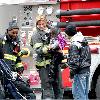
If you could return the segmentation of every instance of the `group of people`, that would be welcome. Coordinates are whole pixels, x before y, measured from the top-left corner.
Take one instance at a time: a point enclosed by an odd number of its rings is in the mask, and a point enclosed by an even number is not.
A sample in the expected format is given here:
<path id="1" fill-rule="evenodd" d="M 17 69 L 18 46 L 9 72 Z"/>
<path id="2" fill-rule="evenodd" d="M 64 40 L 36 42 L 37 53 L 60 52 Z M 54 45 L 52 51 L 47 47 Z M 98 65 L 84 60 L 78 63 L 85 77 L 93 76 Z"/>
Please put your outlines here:
<path id="1" fill-rule="evenodd" d="M 36 24 L 36 30 L 35 30 L 31 39 L 31 46 L 33 47 L 34 51 L 37 55 L 36 62 L 36 67 L 38 70 L 40 76 L 42 88 L 43 90 L 43 96 L 42 94 L 43 99 L 50 97 L 50 98 L 59 99 L 63 99 L 63 92 L 61 76 L 61 65 L 62 61 L 64 58 L 62 51 L 62 47 L 60 47 L 61 42 L 59 41 L 59 37 L 61 34 L 61 33 L 58 28 L 51 28 L 50 31 L 49 31 L 47 23 L 45 18 L 43 19 L 44 18 L 40 19 L 39 19 Z M 91 61 L 91 54 L 89 46 L 87 41 L 81 32 L 77 32 L 75 25 L 67 25 L 65 29 L 65 33 L 66 33 L 70 41 L 69 52 L 68 51 L 67 64 L 69 65 L 70 71 L 70 78 L 73 79 L 72 93 L 75 100 L 88 100 L 89 84 L 89 80 Z M 67 39 L 63 43 L 65 47 Z"/>
<path id="2" fill-rule="evenodd" d="M 66 44 L 66 39 L 64 38 L 65 39 L 62 38 L 60 42 L 59 40 L 59 36 L 61 36 L 60 28 L 59 30 L 57 27 L 52 27 L 51 29 L 47 23 L 47 22 L 46 18 L 42 16 L 43 17 L 40 16 L 36 23 L 36 28 L 34 29 L 30 44 L 32 46 L 34 55 L 36 56 L 35 63 L 34 61 L 35 64 L 41 80 L 42 95 L 42 99 L 63 99 L 63 96 L 64 90 L 62 86 L 61 71 L 61 67 L 62 61 L 64 58 L 62 51 L 63 47 L 62 48 L 60 44 L 63 39 L 63 46 L 67 45 Z M 70 78 L 74 80 L 73 81 L 72 93 L 75 100 L 88 100 L 88 91 L 89 81 L 89 77 L 91 62 L 91 56 L 90 49 L 88 45 L 88 43 L 84 37 L 81 32 L 77 32 L 76 27 L 73 25 L 67 25 L 65 29 L 65 33 L 66 33 L 70 41 L 69 52 L 68 51 L 67 64 L 69 65 L 70 71 Z M 20 46 L 18 38 L 18 32 L 19 28 L 15 25 L 12 23 L 10 27 L 7 30 L 6 34 L 0 40 L 0 54 L 1 58 L 0 59 L 4 59 L 6 63 L 10 66 L 11 71 L 17 72 L 19 76 L 23 73 L 24 69 L 24 68 L 21 61 L 20 54 Z M 16 85 L 22 95 L 25 92 L 34 94 L 34 91 L 23 82 L 19 80 L 18 80 L 13 83 Z M 2 77 L 1 80 L 2 82 Z"/>
<path id="3" fill-rule="evenodd" d="M 38 54 L 37 55 L 36 60 L 36 67 L 38 70 L 40 77 L 41 81 L 42 95 L 42 99 L 50 98 L 55 99 L 62 99 L 63 97 L 63 90 L 61 84 L 61 72 L 59 64 L 60 64 L 63 58 L 63 55 L 61 51 L 60 52 L 59 44 L 57 39 L 57 35 L 59 31 L 58 30 L 53 28 L 51 29 L 48 28 L 46 19 L 42 17 L 43 18 L 39 17 L 41 18 L 37 20 L 36 25 L 36 30 L 35 30 L 31 39 L 31 43 L 30 44 L 33 48 L 34 49 L 34 53 Z M 34 57 L 34 54 L 33 55 Z"/>

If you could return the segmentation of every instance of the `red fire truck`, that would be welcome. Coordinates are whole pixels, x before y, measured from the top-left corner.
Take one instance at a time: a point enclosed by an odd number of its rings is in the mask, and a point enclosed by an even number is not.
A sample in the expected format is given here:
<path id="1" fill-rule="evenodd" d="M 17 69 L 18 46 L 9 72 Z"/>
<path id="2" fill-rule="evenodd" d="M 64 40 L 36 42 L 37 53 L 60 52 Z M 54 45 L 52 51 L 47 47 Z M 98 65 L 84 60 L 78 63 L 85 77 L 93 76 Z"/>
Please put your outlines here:
<path id="1" fill-rule="evenodd" d="M 89 87 L 90 92 L 89 93 L 91 98 L 100 98 L 100 0 L 60 0 L 60 10 L 58 10 L 56 16 L 60 18 L 60 22 L 55 23 L 55 25 L 59 27 L 63 30 L 64 30 L 65 26 L 69 24 L 73 24 L 77 26 L 77 30 L 82 32 L 84 36 L 86 36 L 87 39 L 89 43 L 91 49 L 92 57 L 91 61 L 92 63 L 90 69 L 90 80 L 89 84 L 90 88 Z M 69 77 L 69 68 L 67 68 L 62 71 L 63 84 L 63 88 L 64 87 L 66 91 L 71 90 L 72 86 L 72 81 Z M 68 48 L 69 47 L 65 47 L 65 52 Z M 67 52 L 66 53 L 67 55 Z"/>

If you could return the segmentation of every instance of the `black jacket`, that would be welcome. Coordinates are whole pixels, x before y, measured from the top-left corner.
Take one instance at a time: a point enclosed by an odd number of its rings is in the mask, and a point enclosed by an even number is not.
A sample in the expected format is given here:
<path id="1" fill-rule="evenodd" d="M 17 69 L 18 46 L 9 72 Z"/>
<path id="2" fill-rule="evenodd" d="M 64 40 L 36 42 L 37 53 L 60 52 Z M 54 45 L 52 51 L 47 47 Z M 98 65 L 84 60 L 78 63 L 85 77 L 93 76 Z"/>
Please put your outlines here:
<path id="1" fill-rule="evenodd" d="M 11 70 L 14 71 L 16 71 L 16 67 L 15 66 L 19 63 L 21 63 L 21 59 L 18 55 L 18 54 L 20 51 L 20 47 L 18 38 L 17 38 L 14 40 L 10 39 L 10 37 L 6 34 L 7 35 L 0 36 L 0 39 L 2 47 L 4 54 L 4 58 L 6 62 L 8 65 L 9 66 L 11 66 Z"/>

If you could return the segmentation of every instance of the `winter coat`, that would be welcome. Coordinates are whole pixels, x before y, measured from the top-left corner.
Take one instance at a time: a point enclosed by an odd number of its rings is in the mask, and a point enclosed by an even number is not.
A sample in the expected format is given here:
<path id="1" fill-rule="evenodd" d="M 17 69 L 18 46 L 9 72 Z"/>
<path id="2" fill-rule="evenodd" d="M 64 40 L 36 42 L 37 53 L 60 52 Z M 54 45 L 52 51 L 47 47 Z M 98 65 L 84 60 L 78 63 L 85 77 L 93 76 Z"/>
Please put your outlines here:
<path id="1" fill-rule="evenodd" d="M 71 44 L 69 48 L 68 60 L 68 64 L 70 68 L 70 70 L 74 73 L 72 74 L 76 74 L 88 72 L 90 71 L 91 61 L 91 54 L 89 46 L 87 41 L 83 35 L 79 32 L 80 33 L 75 34 L 71 39 Z"/>
<path id="2" fill-rule="evenodd" d="M 14 40 L 11 39 L 8 35 L 9 34 L 4 34 L 6 35 L 0 36 L 0 39 L 2 46 L 4 54 L 4 59 L 8 65 L 11 69 L 12 71 L 16 71 L 16 69 L 23 68 L 23 64 L 22 64 L 20 56 L 18 54 L 20 51 L 20 46 L 18 38 L 17 38 Z"/>
<path id="3" fill-rule="evenodd" d="M 48 29 L 45 31 L 41 30 L 37 28 L 36 29 L 33 33 L 33 35 L 32 35 L 30 44 L 33 48 L 33 53 L 34 51 L 33 57 L 35 53 L 36 55 L 37 53 L 36 60 L 36 66 L 43 66 L 41 67 L 48 65 L 46 64 L 50 64 L 50 60 L 48 52 L 49 47 L 48 49 L 49 40 L 47 39 L 49 36 L 49 29 Z"/>

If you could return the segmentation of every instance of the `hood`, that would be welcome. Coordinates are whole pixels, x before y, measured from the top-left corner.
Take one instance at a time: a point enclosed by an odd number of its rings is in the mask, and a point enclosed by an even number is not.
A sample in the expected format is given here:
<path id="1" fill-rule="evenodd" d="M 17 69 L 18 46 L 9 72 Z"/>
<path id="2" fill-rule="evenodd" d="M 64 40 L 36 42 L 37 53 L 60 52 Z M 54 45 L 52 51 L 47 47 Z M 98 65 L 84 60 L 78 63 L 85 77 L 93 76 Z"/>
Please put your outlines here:
<path id="1" fill-rule="evenodd" d="M 78 33 L 74 35 L 71 39 L 71 44 L 74 45 L 76 45 L 79 49 L 81 47 L 83 42 L 84 42 L 84 37 L 81 32 L 76 32 Z"/>

